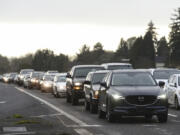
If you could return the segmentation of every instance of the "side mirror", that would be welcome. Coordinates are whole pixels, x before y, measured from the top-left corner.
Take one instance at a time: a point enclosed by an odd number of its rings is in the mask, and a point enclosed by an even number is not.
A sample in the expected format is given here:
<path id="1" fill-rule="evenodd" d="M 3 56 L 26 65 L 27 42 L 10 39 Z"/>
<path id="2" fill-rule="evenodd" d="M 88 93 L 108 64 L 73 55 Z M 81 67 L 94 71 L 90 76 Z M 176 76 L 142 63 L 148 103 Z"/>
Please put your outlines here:
<path id="1" fill-rule="evenodd" d="M 166 82 L 160 81 L 159 84 L 160 87 L 164 87 L 165 83 Z"/>
<path id="2" fill-rule="evenodd" d="M 107 83 L 106 82 L 102 82 L 99 84 L 103 87 L 107 88 Z"/>
<path id="3" fill-rule="evenodd" d="M 85 84 L 90 85 L 91 83 L 91 82 L 86 80 L 84 83 Z"/>
<path id="4" fill-rule="evenodd" d="M 66 78 L 71 78 L 71 77 L 70 73 L 67 73 Z"/>

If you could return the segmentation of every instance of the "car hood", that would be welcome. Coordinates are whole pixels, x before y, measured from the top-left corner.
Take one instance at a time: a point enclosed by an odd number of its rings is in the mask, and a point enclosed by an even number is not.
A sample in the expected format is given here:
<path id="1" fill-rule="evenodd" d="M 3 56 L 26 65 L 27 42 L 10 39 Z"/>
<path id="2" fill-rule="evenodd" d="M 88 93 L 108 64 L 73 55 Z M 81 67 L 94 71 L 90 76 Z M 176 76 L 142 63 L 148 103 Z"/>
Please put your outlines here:
<path id="1" fill-rule="evenodd" d="M 161 92 L 161 90 L 159 86 L 136 86 L 130 87 L 132 86 L 127 86 L 119 87 L 115 86 L 111 88 L 111 92 L 119 93 L 123 96 L 139 95 L 154 95 L 156 96 L 160 94 Z"/>
<path id="2" fill-rule="evenodd" d="M 66 82 L 59 82 L 55 85 L 60 86 L 66 86 Z"/>
<path id="3" fill-rule="evenodd" d="M 83 82 L 87 79 L 85 78 L 74 78 L 73 82 L 76 83 L 85 83 Z"/>
<path id="4" fill-rule="evenodd" d="M 44 81 L 44 83 L 52 84 L 54 82 L 50 81 Z"/>

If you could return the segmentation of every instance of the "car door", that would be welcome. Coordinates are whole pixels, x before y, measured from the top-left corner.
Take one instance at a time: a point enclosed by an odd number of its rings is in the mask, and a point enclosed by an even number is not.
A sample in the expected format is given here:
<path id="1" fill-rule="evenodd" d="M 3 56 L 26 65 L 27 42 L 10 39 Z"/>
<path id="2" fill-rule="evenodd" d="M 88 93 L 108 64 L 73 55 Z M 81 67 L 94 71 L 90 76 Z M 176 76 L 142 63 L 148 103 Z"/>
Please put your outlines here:
<path id="1" fill-rule="evenodd" d="M 93 84 L 84 84 L 84 87 L 85 97 L 88 102 L 90 101 L 90 97 L 91 85 Z M 93 74 L 89 73 L 86 79 L 86 81 L 92 82 L 91 81 L 91 77 L 92 79 Z"/>
<path id="2" fill-rule="evenodd" d="M 174 85 L 176 81 L 176 76 L 173 76 L 172 79 L 169 84 L 168 95 L 169 100 L 168 98 L 169 102 L 169 103 L 173 104 L 174 102 L 173 97 L 175 89 L 175 86 Z"/>
<path id="3" fill-rule="evenodd" d="M 105 113 L 106 111 L 106 105 L 107 95 L 108 87 L 105 87 L 101 86 L 100 89 L 100 96 L 101 108 Z M 107 74 L 107 75 L 102 82 L 105 83 L 106 83 L 107 86 L 109 86 L 109 82 L 107 82 L 111 79 L 109 79 L 111 75 L 109 74 L 111 73 Z"/>
<path id="4" fill-rule="evenodd" d="M 173 80 L 173 87 L 171 93 L 172 93 L 171 96 L 172 100 L 172 104 L 176 103 L 175 102 L 175 97 L 177 89 L 177 83 L 178 85 L 177 81 L 178 83 L 178 79 L 176 75 L 175 78 Z"/>

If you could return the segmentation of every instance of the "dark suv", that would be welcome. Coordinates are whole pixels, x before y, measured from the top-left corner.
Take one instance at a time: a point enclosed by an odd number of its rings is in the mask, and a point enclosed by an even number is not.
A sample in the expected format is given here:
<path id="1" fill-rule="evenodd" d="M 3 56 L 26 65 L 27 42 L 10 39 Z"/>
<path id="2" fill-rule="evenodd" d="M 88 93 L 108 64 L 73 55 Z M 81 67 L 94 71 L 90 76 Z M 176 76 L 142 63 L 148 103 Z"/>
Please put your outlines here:
<path id="1" fill-rule="evenodd" d="M 85 108 L 86 110 L 90 110 L 91 113 L 95 113 L 97 112 L 98 102 L 98 95 L 101 81 L 102 81 L 109 71 L 105 70 L 103 70 L 99 71 L 91 72 L 87 75 L 86 80 L 84 83 L 85 100 Z"/>
<path id="2" fill-rule="evenodd" d="M 66 87 L 67 91 L 66 96 L 67 102 L 71 102 L 73 104 L 71 105 L 75 105 L 79 103 L 78 102 L 80 98 L 84 98 L 84 93 L 83 88 L 84 82 L 88 73 L 92 71 L 100 70 L 104 70 L 104 67 L 103 67 L 99 65 L 80 65 L 72 67 L 71 71 L 68 74 L 67 72 Z"/>
<path id="3" fill-rule="evenodd" d="M 144 117 L 148 120 L 152 120 L 151 119 L 153 115 L 157 115 L 159 122 L 166 122 L 168 117 L 168 107 L 167 98 L 165 93 L 161 88 L 164 84 L 164 82 L 159 82 L 159 87 L 156 82 L 153 78 L 150 73 L 144 71 L 138 70 L 116 70 L 118 71 L 113 71 L 108 74 L 106 79 L 101 83 L 101 87 L 99 93 L 99 97 L 98 114 L 99 118 L 106 116 L 107 116 L 108 121 L 112 122 L 116 119 L 114 118 L 120 117 L 125 115 L 132 116 L 146 116 Z"/>

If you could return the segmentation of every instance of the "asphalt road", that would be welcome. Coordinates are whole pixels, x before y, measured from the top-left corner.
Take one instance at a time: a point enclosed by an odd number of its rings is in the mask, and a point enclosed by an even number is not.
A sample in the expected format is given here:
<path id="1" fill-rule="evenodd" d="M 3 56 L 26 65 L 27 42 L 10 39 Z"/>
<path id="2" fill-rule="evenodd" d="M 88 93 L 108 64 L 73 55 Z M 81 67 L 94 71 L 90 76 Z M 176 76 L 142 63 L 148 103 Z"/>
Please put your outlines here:
<path id="1" fill-rule="evenodd" d="M 121 120 L 114 123 L 110 123 L 105 119 L 98 119 L 97 114 L 90 114 L 89 112 L 85 111 L 83 105 L 82 101 L 79 106 L 73 106 L 70 104 L 66 103 L 66 100 L 62 98 L 54 98 L 52 94 L 48 93 L 42 93 L 37 90 L 30 90 L 10 84 L 11 85 L 5 84 L 0 84 L 0 118 L 5 118 L 9 116 L 13 116 L 13 114 L 20 114 L 27 118 L 31 117 L 39 119 L 46 123 L 46 121 L 52 122 L 53 127 L 48 127 L 47 125 L 41 124 L 40 125 L 36 124 L 37 128 L 29 127 L 30 131 L 39 133 L 38 132 L 46 130 L 46 134 L 47 133 L 53 130 L 55 134 L 60 131 L 68 132 L 72 134 L 89 135 L 180 135 L 180 111 L 175 110 L 172 106 L 169 109 L 169 115 L 168 122 L 163 124 L 158 122 L 156 117 L 153 118 L 152 121 L 148 122 L 145 121 L 144 117 L 126 117 L 121 119 Z M 3 127 L 2 122 L 0 122 L 0 126 Z"/>

